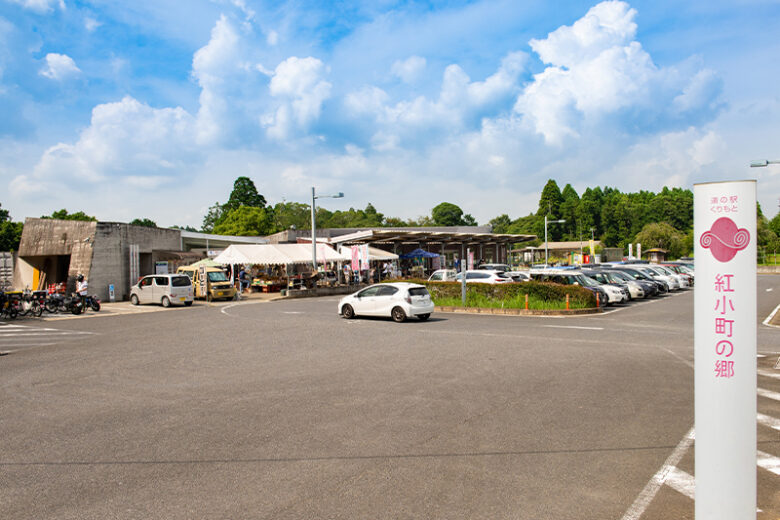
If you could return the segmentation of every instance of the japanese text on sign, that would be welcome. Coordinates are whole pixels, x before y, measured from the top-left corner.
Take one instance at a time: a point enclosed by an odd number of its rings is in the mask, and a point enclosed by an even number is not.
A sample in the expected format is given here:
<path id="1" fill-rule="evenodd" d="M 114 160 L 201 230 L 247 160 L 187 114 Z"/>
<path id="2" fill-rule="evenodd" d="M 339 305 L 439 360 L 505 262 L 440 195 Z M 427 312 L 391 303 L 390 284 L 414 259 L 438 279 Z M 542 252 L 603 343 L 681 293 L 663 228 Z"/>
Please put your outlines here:
<path id="1" fill-rule="evenodd" d="M 718 340 L 715 346 L 715 353 L 718 358 L 715 362 L 715 372 L 716 378 L 730 378 L 734 376 L 734 361 L 728 359 L 734 352 L 734 346 L 731 340 L 724 338 L 731 338 L 734 332 L 733 328 L 734 320 L 726 317 L 735 311 L 731 295 L 734 291 L 732 284 L 733 274 L 719 274 L 715 275 L 714 286 L 715 291 L 718 295 L 714 308 L 722 317 L 715 317 L 715 333 Z"/>

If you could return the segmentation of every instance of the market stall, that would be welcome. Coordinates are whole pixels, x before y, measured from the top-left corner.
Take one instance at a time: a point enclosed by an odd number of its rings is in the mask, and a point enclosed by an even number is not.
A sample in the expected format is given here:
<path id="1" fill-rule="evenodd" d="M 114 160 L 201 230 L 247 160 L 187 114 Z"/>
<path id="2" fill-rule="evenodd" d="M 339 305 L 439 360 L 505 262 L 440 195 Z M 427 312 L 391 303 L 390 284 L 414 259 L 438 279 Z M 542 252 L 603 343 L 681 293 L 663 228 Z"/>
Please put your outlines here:
<path id="1" fill-rule="evenodd" d="M 310 244 L 262 244 L 260 245 L 231 245 L 213 260 L 219 264 L 233 266 L 240 265 L 249 270 L 251 282 L 250 286 L 253 291 L 271 292 L 280 290 L 284 287 L 308 287 L 316 283 L 317 273 L 313 273 L 311 268 L 312 256 L 312 249 Z M 328 245 L 317 244 L 317 256 L 318 264 L 330 264 L 341 263 L 345 258 Z"/>

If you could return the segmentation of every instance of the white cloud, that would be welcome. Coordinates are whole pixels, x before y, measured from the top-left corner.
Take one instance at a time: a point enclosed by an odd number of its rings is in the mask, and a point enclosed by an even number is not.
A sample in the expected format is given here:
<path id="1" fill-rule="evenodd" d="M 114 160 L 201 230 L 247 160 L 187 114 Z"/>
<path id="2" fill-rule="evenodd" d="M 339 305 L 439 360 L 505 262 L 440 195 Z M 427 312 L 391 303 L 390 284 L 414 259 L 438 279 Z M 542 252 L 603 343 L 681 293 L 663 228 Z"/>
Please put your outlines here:
<path id="1" fill-rule="evenodd" d="M 527 54 L 513 51 L 503 58 L 498 70 L 483 81 L 472 81 L 459 65 L 453 64 L 446 67 L 437 99 L 430 99 L 423 96 L 399 101 L 394 104 L 389 104 L 389 95 L 382 89 L 372 86 L 348 94 L 344 100 L 350 114 L 357 117 L 372 116 L 379 128 L 373 140 L 374 148 L 386 150 L 399 144 L 399 133 L 409 134 L 435 129 L 448 135 L 462 131 L 472 125 L 476 125 L 481 118 L 493 116 L 509 103 L 520 88 L 518 80 L 527 60 Z M 391 136 L 390 142 L 384 136 Z"/>
<path id="2" fill-rule="evenodd" d="M 84 25 L 85 29 L 89 32 L 93 32 L 99 27 L 103 24 L 99 21 L 91 17 L 85 17 L 84 21 Z"/>
<path id="3" fill-rule="evenodd" d="M 266 116 L 265 121 L 269 136 L 277 138 L 287 137 L 296 128 L 305 130 L 315 121 L 319 118 L 323 102 L 330 97 L 332 85 L 323 78 L 329 71 L 321 60 L 311 57 L 302 58 L 290 57 L 277 66 L 271 79 L 269 87 L 270 94 L 281 101 L 281 105 L 277 109 L 275 116 Z"/>
<path id="4" fill-rule="evenodd" d="M 563 26 L 552 32 L 543 40 L 531 39 L 530 47 L 539 55 L 543 62 L 556 66 L 567 67 L 580 62 L 595 59 L 605 50 L 626 44 L 634 38 L 637 27 L 633 20 L 637 12 L 626 3 L 621 1 L 605 1 L 591 8 L 586 15 L 571 26 Z"/>
<path id="5" fill-rule="evenodd" d="M 46 150 L 31 174 L 17 176 L 11 184 L 12 192 L 20 194 L 36 190 L 50 190 L 60 186 L 80 186 L 120 179 L 133 186 L 158 186 L 162 179 L 179 173 L 188 166 L 200 159 L 193 137 L 194 122 L 192 116 L 180 108 L 155 109 L 130 97 L 126 97 L 119 102 L 99 105 L 93 109 L 90 126 L 83 131 L 75 144 L 59 143 Z"/>
<path id="6" fill-rule="evenodd" d="M 273 30 L 269 30 L 266 37 L 266 42 L 271 46 L 275 46 L 278 44 L 279 40 L 279 36 L 277 32 Z"/>
<path id="7" fill-rule="evenodd" d="M 398 60 L 394 62 L 391 68 L 392 73 L 406 83 L 414 83 L 419 77 L 426 67 L 426 62 L 425 58 L 418 56 L 412 56 L 404 60 Z"/>
<path id="8" fill-rule="evenodd" d="M 607 122 L 620 125 L 619 131 L 656 125 L 674 125 L 680 120 L 681 112 L 704 111 L 710 116 L 721 90 L 720 79 L 711 71 L 701 70 L 690 79 L 675 68 L 658 68 L 638 41 L 633 41 L 637 25 L 632 21 L 637 12 L 623 2 L 607 1 L 594 6 L 586 15 L 571 26 L 564 26 L 551 33 L 543 40 L 532 40 L 531 45 L 543 61 L 552 65 L 535 76 L 518 98 L 514 108 L 549 144 L 560 145 L 565 139 L 580 137 L 582 131 Z"/>
<path id="9" fill-rule="evenodd" d="M 80 70 L 76 65 L 72 58 L 66 55 L 54 53 L 50 53 L 45 56 L 46 66 L 39 71 L 39 74 L 53 80 L 62 81 L 80 74 Z"/>
<path id="10" fill-rule="evenodd" d="M 56 8 L 58 8 L 65 11 L 66 7 L 64 0 L 9 0 L 12 2 L 20 5 L 28 9 L 41 13 L 47 13 Z"/>

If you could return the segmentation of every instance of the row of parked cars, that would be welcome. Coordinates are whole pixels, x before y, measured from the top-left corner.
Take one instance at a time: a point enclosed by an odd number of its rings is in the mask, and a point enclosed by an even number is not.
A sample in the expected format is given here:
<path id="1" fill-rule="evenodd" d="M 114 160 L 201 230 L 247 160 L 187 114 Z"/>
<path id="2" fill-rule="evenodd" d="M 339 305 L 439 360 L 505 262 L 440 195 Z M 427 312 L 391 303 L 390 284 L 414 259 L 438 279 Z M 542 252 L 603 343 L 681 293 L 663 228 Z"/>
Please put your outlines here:
<path id="1" fill-rule="evenodd" d="M 507 264 L 484 264 L 478 269 L 459 273 L 453 270 L 437 270 L 430 276 L 429 281 L 461 281 L 465 274 L 466 283 L 489 283 L 493 284 L 525 282 L 531 280 L 581 286 L 595 293 L 599 299 L 599 303 L 608 305 L 650 297 L 692 287 L 694 283 L 693 263 L 684 261 L 653 264 L 642 261 L 631 261 L 610 263 L 585 265 L 576 267 L 554 267 L 540 266 L 525 270 L 510 270 Z"/>

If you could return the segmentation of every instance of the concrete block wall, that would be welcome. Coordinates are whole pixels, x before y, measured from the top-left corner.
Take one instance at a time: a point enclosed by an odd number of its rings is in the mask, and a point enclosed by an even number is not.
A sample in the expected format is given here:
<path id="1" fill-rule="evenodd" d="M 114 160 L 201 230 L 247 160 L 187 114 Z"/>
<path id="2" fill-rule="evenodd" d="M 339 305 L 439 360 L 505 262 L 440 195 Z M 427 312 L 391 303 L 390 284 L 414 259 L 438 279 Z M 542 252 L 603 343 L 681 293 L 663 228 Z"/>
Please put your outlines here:
<path id="1" fill-rule="evenodd" d="M 97 227 L 95 238 L 95 244 L 92 255 L 92 268 L 89 278 L 90 292 L 96 295 L 103 300 L 109 300 L 109 284 L 113 284 L 115 289 L 115 298 L 119 301 L 128 299 L 130 287 L 136 280 L 130 280 L 129 273 L 129 246 L 136 243 L 139 247 L 139 254 L 150 253 L 155 250 L 171 250 L 178 251 L 181 246 L 181 235 L 179 230 L 133 226 L 122 223 L 100 222 Z M 142 275 L 151 273 L 140 272 Z"/>

